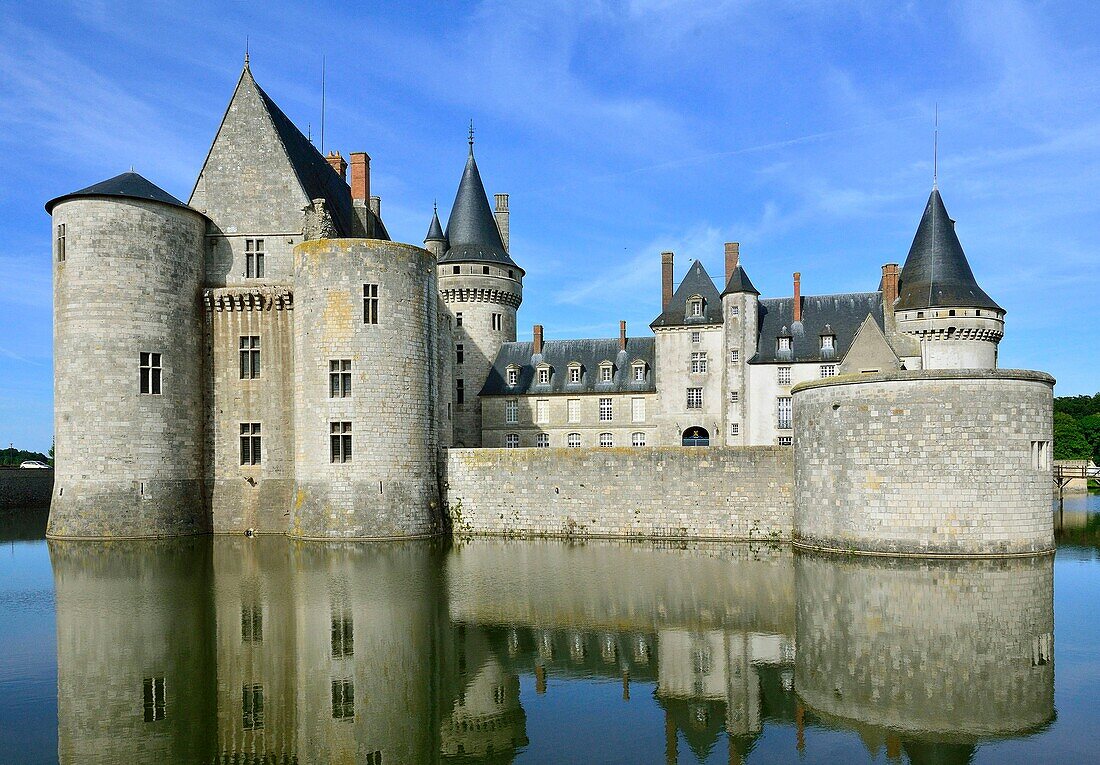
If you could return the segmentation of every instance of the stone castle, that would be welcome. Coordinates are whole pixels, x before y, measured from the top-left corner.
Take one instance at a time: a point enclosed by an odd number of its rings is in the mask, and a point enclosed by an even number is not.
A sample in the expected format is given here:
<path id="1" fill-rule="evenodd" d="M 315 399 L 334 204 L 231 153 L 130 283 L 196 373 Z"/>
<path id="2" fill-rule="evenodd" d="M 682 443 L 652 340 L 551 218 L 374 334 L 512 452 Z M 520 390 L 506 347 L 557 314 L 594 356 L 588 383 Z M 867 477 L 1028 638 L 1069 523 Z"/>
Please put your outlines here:
<path id="1" fill-rule="evenodd" d="M 796 447 L 795 399 L 799 388 L 897 378 L 941 380 L 938 396 L 967 398 L 962 379 L 984 374 L 988 401 L 1015 400 L 1020 379 L 995 372 L 1005 311 L 977 285 L 938 190 L 933 189 L 904 265 L 884 264 L 874 292 L 805 296 L 796 272 L 791 296 L 762 299 L 741 262 L 738 243 L 726 244 L 724 281 L 718 286 L 698 261 L 677 284 L 673 252 L 662 253 L 661 313 L 651 324 L 652 336 L 632 337 L 621 322 L 617 339 L 551 340 L 536 323 L 531 342 L 516 342 L 524 273 L 510 252 L 508 194 L 497 194 L 491 207 L 474 157 L 473 140 L 446 228 L 434 214 L 423 247 L 391 242 L 370 182 L 370 156 L 360 151 L 342 155 L 322 155 L 256 83 L 247 61 L 187 204 L 132 171 L 48 202 L 54 233 L 56 478 L 49 531 L 55 537 L 139 537 L 250 530 L 313 538 L 375 539 L 434 535 L 448 527 L 447 451 L 547 446 L 562 467 L 593 448 L 762 447 L 789 475 L 791 459 L 773 450 Z M 1053 380 L 1041 375 L 1025 382 L 1038 385 L 1033 434 L 1013 434 L 1020 465 L 1049 470 L 1049 414 L 1041 411 Z"/>

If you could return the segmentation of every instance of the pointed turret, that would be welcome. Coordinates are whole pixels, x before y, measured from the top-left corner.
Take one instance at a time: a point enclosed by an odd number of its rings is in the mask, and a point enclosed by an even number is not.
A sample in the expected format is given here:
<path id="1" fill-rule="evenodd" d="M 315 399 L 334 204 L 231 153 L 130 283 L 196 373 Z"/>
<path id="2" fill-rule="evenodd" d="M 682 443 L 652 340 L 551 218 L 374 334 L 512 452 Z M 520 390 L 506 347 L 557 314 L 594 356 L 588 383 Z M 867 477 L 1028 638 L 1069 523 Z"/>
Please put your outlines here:
<path id="1" fill-rule="evenodd" d="M 491 207 L 475 159 L 471 137 L 468 157 L 447 225 L 445 235 L 449 246 L 441 262 L 479 262 L 505 264 L 514 268 L 518 268 L 507 252 Z"/>
<path id="2" fill-rule="evenodd" d="M 426 248 L 435 255 L 437 260 L 441 258 L 447 249 L 447 240 L 439 220 L 437 207 L 433 205 L 433 217 L 424 241 Z"/>

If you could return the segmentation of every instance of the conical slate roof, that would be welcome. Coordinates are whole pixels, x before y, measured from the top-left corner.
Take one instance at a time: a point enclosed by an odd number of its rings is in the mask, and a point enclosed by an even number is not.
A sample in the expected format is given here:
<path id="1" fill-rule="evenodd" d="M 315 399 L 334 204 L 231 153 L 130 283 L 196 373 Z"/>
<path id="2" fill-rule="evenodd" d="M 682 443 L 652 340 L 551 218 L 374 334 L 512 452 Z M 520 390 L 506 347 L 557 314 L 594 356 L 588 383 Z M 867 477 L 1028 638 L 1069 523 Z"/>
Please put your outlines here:
<path id="1" fill-rule="evenodd" d="M 451 212 L 445 234 L 449 247 L 439 262 L 459 262 L 464 261 L 500 263 L 518 268 L 507 253 L 489 203 L 474 156 L 472 145 Z"/>
<path id="2" fill-rule="evenodd" d="M 742 293 L 749 293 L 759 295 L 759 291 L 755 288 L 744 269 L 739 265 L 733 272 L 721 296 L 729 294 Z"/>
<path id="3" fill-rule="evenodd" d="M 900 275 L 898 300 L 895 310 L 906 310 L 936 307 L 969 307 L 1002 310 L 978 285 L 956 234 L 954 222 L 950 218 L 937 188 L 933 189 Z"/>
<path id="4" fill-rule="evenodd" d="M 723 317 L 721 298 L 716 287 L 700 261 L 695 261 L 674 293 L 667 308 L 651 323 L 650 327 L 698 325 L 722 323 Z M 703 315 L 699 317 L 687 317 L 687 301 L 696 294 L 704 300 Z"/>
<path id="5" fill-rule="evenodd" d="M 60 202 L 79 197 L 118 197 L 160 202 L 166 204 L 187 209 L 193 209 L 137 173 L 130 171 L 71 193 L 57 197 L 46 203 L 45 208 L 48 213 Z"/>
<path id="6" fill-rule="evenodd" d="M 444 234 L 439 220 L 437 211 L 433 211 L 433 217 L 424 241 L 446 241 L 446 238 Z"/>

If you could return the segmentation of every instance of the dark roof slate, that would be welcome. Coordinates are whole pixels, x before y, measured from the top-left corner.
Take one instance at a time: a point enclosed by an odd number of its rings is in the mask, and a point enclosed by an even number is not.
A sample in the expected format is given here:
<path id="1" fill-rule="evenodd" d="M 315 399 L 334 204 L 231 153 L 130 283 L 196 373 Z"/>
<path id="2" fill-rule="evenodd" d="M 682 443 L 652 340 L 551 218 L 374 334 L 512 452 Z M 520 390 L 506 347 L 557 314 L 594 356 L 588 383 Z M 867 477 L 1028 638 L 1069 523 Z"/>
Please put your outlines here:
<path id="1" fill-rule="evenodd" d="M 446 242 L 446 238 L 444 234 L 439 220 L 437 211 L 433 211 L 433 217 L 424 241 L 442 241 Z"/>
<path id="2" fill-rule="evenodd" d="M 105 196 L 154 201 L 198 212 L 181 201 L 135 172 L 129 171 L 84 188 L 52 199 L 46 203 L 45 208 L 48 213 L 60 202 L 79 197 L 101 197 Z"/>
<path id="3" fill-rule="evenodd" d="M 842 360 L 864 320 L 870 314 L 880 329 L 884 329 L 882 292 L 866 292 L 802 297 L 802 322 L 793 322 L 794 298 L 790 297 L 759 300 L 759 335 L 757 352 L 748 363 L 787 363 L 820 361 L 826 363 Z M 830 352 L 821 348 L 821 334 L 831 333 L 835 336 L 834 349 Z M 778 352 L 778 339 L 782 336 L 792 337 L 792 352 Z"/>
<path id="4" fill-rule="evenodd" d="M 899 283 L 899 299 L 895 306 L 898 311 L 934 307 L 972 307 L 1002 310 L 978 285 L 956 234 L 954 221 L 950 219 L 938 189 L 933 189 L 901 272 Z"/>
<path id="5" fill-rule="evenodd" d="M 498 227 L 487 197 L 471 146 L 467 161 L 451 211 L 445 234 L 449 247 L 439 262 L 487 262 L 498 263 L 518 268 L 505 249 Z"/>
<path id="6" fill-rule="evenodd" d="M 749 293 L 759 295 L 759 291 L 755 288 L 744 269 L 739 265 L 731 275 L 724 290 L 721 294 L 724 296 L 728 294 L 743 293 Z"/>
<path id="7" fill-rule="evenodd" d="M 504 343 L 498 353 L 480 395 L 568 394 L 593 393 L 655 392 L 654 368 L 655 364 L 655 339 L 651 337 L 627 338 L 626 351 L 620 350 L 618 338 L 602 339 L 552 340 L 543 342 L 542 354 L 533 355 L 533 342 Z M 632 381 L 631 366 L 636 359 L 646 362 L 646 379 L 640 383 Z M 549 364 L 552 369 L 550 385 L 537 384 L 535 370 L 543 364 Z M 599 364 L 610 360 L 614 366 L 611 383 L 599 383 Z M 573 384 L 568 383 L 568 364 L 578 361 L 582 366 L 581 383 Z M 506 370 L 513 365 L 519 368 L 516 386 L 507 386 Z"/>
<path id="8" fill-rule="evenodd" d="M 716 324 L 721 324 L 723 320 L 721 297 L 717 289 L 700 261 L 695 261 L 674 293 L 667 308 L 650 324 L 651 328 L 678 326 L 690 326 Z M 698 317 L 687 317 L 687 304 L 689 299 L 696 295 L 702 296 L 704 303 L 703 315 Z"/>

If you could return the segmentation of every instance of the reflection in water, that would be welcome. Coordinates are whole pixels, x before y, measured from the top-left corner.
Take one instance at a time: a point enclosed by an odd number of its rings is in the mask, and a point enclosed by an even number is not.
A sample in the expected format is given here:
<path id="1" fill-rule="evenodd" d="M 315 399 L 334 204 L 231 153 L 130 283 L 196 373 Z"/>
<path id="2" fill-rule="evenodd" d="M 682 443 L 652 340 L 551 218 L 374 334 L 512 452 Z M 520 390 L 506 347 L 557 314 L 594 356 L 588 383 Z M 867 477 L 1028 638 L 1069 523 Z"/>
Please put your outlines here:
<path id="1" fill-rule="evenodd" d="M 276 538 L 220 538 L 92 545 L 50 542 L 57 596 L 59 691 L 59 759 L 63 764 L 154 760 L 217 763 L 404 763 L 556 761 L 555 752 L 534 746 L 537 699 L 557 692 L 547 681 L 615 683 L 625 702 L 652 706 L 664 722 L 638 753 L 616 752 L 634 761 L 694 762 L 720 751 L 737 763 L 757 746 L 768 725 L 796 730 L 787 759 L 806 748 L 806 732 L 822 726 L 856 731 L 872 751 L 913 760 L 966 761 L 979 742 L 1033 731 L 1053 718 L 1051 559 L 940 563 L 826 558 L 738 546 L 475 541 L 451 549 L 431 542 L 368 545 L 296 543 Z M 579 704 L 569 723 L 578 737 L 597 710 Z"/>

